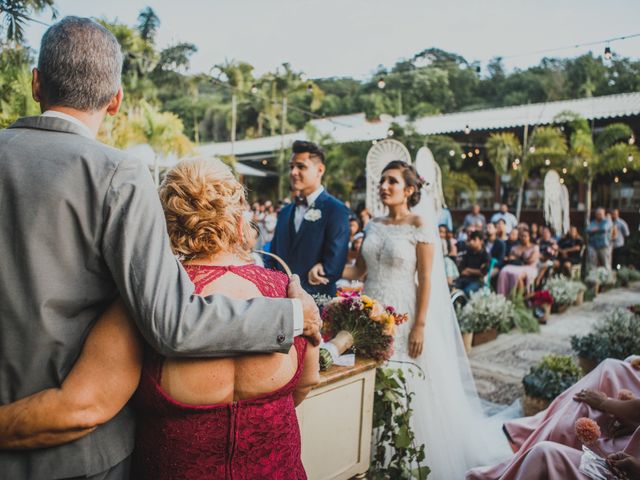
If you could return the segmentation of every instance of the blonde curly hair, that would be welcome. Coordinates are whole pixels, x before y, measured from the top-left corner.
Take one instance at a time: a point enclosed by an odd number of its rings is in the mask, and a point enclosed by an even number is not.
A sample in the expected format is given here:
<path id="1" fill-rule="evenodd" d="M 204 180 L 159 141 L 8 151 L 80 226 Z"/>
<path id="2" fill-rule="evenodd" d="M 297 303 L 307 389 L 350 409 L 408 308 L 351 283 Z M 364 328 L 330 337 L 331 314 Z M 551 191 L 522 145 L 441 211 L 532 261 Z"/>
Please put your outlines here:
<path id="1" fill-rule="evenodd" d="M 159 189 L 159 193 L 173 252 L 184 259 L 211 256 L 221 252 L 235 252 L 244 256 L 248 255 L 246 240 L 250 238 L 250 224 L 244 220 L 243 216 L 248 207 L 243 186 L 238 182 L 230 168 L 218 159 L 208 159 L 196 158 L 181 161 L 168 172 Z M 242 234 L 238 235 L 240 227 Z"/>

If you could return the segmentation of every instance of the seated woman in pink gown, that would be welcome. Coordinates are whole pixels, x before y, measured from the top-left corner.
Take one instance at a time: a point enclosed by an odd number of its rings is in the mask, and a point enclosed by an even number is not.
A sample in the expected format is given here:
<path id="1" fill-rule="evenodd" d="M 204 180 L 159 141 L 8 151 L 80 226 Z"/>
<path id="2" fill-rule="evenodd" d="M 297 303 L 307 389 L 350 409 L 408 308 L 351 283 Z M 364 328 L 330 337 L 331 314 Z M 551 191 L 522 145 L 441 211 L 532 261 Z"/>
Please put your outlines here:
<path id="1" fill-rule="evenodd" d="M 527 417 L 509 422 L 504 426 L 505 432 L 518 450 L 512 458 L 496 466 L 476 468 L 467 473 L 467 480 L 480 480 L 499 479 L 503 480 L 544 478 L 557 479 L 586 478 L 578 470 L 583 447 L 576 436 L 574 426 L 577 419 L 587 417 L 599 423 L 602 434 L 595 447 L 597 451 L 607 455 L 623 452 L 638 460 L 640 456 L 640 376 L 630 363 L 607 358 L 594 370 L 555 399 L 547 409 L 532 417 Z M 623 391 L 630 392 L 636 398 L 629 400 L 617 400 L 618 394 Z"/>
<path id="2" fill-rule="evenodd" d="M 508 296 L 512 291 L 515 288 L 524 293 L 525 288 L 535 280 L 538 271 L 537 266 L 540 254 L 538 246 L 531 242 L 529 230 L 525 225 L 518 228 L 519 234 L 519 243 L 511 249 L 507 258 L 507 264 L 500 271 L 497 284 L 497 292 L 503 295 Z"/>
<path id="3" fill-rule="evenodd" d="M 20 410 L 33 412 L 33 416 L 21 418 L 29 436 L 0 439 L 0 448 L 36 448 L 70 441 L 92 431 L 86 420 L 92 413 L 78 406 L 91 404 L 99 396 L 103 422 L 121 409 L 137 388 L 133 403 L 139 408 L 131 479 L 306 479 L 301 460 L 301 440 L 295 409 L 319 379 L 318 347 L 313 347 L 302 337 L 296 337 L 289 353 L 258 354 L 220 358 L 185 358 L 167 359 L 144 347 L 144 362 L 140 353 L 142 344 L 121 302 L 117 302 L 96 324 L 88 337 L 80 357 L 60 389 L 47 390 L 0 408 L 0 438 L 7 419 L 18 403 L 32 402 L 37 408 Z M 169 172 L 160 189 L 161 199 L 174 252 L 183 258 L 185 267 L 195 285 L 195 294 L 206 296 L 215 293 L 243 299 L 260 296 L 287 297 L 287 275 L 253 265 L 245 245 L 249 226 L 243 219 L 246 203 L 243 189 L 227 166 L 216 160 L 191 160 L 182 162 Z"/>

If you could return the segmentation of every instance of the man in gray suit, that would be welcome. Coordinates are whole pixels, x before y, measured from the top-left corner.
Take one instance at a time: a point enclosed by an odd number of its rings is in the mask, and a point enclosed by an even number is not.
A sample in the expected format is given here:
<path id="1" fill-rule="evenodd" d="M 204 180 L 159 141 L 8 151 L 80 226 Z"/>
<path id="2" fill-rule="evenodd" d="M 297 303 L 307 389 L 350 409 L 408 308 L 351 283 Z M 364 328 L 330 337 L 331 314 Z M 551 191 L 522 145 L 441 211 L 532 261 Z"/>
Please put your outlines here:
<path id="1" fill-rule="evenodd" d="M 46 388 L 59 387 L 78 357 L 87 334 L 101 313 L 120 295 L 146 341 L 164 356 L 222 356 L 244 352 L 288 352 L 294 335 L 303 333 L 318 342 L 320 319 L 313 300 L 303 292 L 297 279 L 291 282 L 288 299 L 259 299 L 238 301 L 215 295 L 204 299 L 194 295 L 191 280 L 171 252 L 163 213 L 147 166 L 119 151 L 99 143 L 93 139 L 106 114 L 116 114 L 123 97 L 120 81 L 122 56 L 117 40 L 105 28 L 88 19 L 68 17 L 51 27 L 43 36 L 37 68 L 33 72 L 33 93 L 44 114 L 19 120 L 0 134 L 0 251 L 4 252 L 0 275 L 0 404 L 6 404 Z M 0 477 L 15 479 L 67 478 L 71 477 L 128 478 L 128 460 L 133 448 L 133 417 L 127 406 L 112 419 L 83 438 L 61 446 L 38 450 L 0 451 Z"/>

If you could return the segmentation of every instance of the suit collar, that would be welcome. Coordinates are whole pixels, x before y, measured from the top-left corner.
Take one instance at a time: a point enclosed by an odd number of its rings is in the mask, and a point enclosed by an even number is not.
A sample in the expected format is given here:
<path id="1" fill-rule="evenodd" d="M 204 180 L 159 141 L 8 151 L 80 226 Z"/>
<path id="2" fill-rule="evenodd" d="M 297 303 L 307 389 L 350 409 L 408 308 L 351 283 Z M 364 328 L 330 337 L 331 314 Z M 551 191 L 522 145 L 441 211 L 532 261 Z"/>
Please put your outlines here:
<path id="1" fill-rule="evenodd" d="M 24 128 L 42 130 L 55 131 L 63 133 L 77 134 L 86 137 L 86 132 L 79 126 L 65 119 L 51 116 L 34 116 L 30 117 L 24 117 L 19 119 L 7 128 Z"/>

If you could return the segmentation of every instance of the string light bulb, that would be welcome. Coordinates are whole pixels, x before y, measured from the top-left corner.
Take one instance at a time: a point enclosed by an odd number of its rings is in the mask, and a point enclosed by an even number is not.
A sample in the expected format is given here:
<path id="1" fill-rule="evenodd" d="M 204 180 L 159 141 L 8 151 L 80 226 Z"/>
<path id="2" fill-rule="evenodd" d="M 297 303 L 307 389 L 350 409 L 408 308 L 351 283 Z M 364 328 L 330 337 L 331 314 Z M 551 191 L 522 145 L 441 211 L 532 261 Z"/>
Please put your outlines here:
<path id="1" fill-rule="evenodd" d="M 265 159 L 263 159 L 261 163 L 263 164 L 261 165 L 267 165 L 268 161 Z"/>
<path id="2" fill-rule="evenodd" d="M 560 184 L 564 184 L 565 183 L 564 178 L 560 178 Z"/>
<path id="3" fill-rule="evenodd" d="M 478 166 L 481 167 L 483 166 L 484 162 L 481 160 L 478 161 Z"/>
<path id="4" fill-rule="evenodd" d="M 551 162 L 550 159 L 545 159 L 544 163 L 545 163 L 546 166 L 549 166 Z"/>
<path id="5" fill-rule="evenodd" d="M 533 154 L 534 152 L 535 154 L 535 146 L 530 146 L 529 148 L 529 152 Z"/>
<path id="6" fill-rule="evenodd" d="M 477 147 L 474 151 L 476 155 L 479 155 L 480 151 Z"/>
<path id="7" fill-rule="evenodd" d="M 258 88 L 256 84 L 253 84 L 250 89 L 250 92 L 255 95 L 256 94 L 258 93 Z"/>
<path id="8" fill-rule="evenodd" d="M 450 150 L 449 153 L 449 154 L 451 157 L 455 156 L 455 152 L 454 150 Z"/>
<path id="9" fill-rule="evenodd" d="M 563 174 L 566 174 L 567 172 L 567 168 L 563 168 L 562 171 Z"/>
<path id="10" fill-rule="evenodd" d="M 519 165 L 521 161 L 520 160 L 519 158 L 516 158 L 514 161 L 515 164 L 518 165 Z"/>
<path id="11" fill-rule="evenodd" d="M 461 156 L 462 159 L 466 159 L 466 154 L 464 153 L 462 153 Z"/>
<path id="12" fill-rule="evenodd" d="M 635 144 L 635 140 L 636 140 L 634 135 L 631 135 L 631 136 L 628 141 L 628 144 L 631 145 Z"/>
<path id="13" fill-rule="evenodd" d="M 606 46 L 604 52 L 604 57 L 606 60 L 610 60 L 612 57 L 612 52 L 610 47 L 608 46 Z"/>
<path id="14" fill-rule="evenodd" d="M 626 174 L 628 170 L 625 166 L 622 170 L 624 174 L 625 173 Z"/>
<path id="15" fill-rule="evenodd" d="M 470 158 L 472 158 L 474 154 L 472 153 L 474 152 L 468 152 L 467 156 Z"/>
<path id="16" fill-rule="evenodd" d="M 619 178 L 617 175 L 614 179 L 615 184 L 616 183 L 619 183 Z"/>
<path id="17" fill-rule="evenodd" d="M 390 128 L 387 132 L 387 136 L 390 137 L 392 137 L 394 135 L 394 131 L 391 129 Z"/>
<path id="18" fill-rule="evenodd" d="M 468 135 L 469 133 L 470 135 L 471 130 L 468 124 L 466 124 L 464 129 L 464 133 Z"/>
<path id="19" fill-rule="evenodd" d="M 378 141 L 374 139 L 372 142 L 373 145 L 375 145 L 379 142 Z"/>
<path id="20" fill-rule="evenodd" d="M 583 162 L 583 167 L 586 167 L 584 168 L 588 167 L 588 162 L 586 161 Z"/>
<path id="21" fill-rule="evenodd" d="M 627 158 L 628 162 L 632 162 L 634 159 L 633 155 L 631 154 L 629 154 Z"/>
<path id="22" fill-rule="evenodd" d="M 378 88 L 382 90 L 383 89 L 385 88 L 386 84 L 386 83 L 383 77 L 380 77 L 377 83 Z"/>

